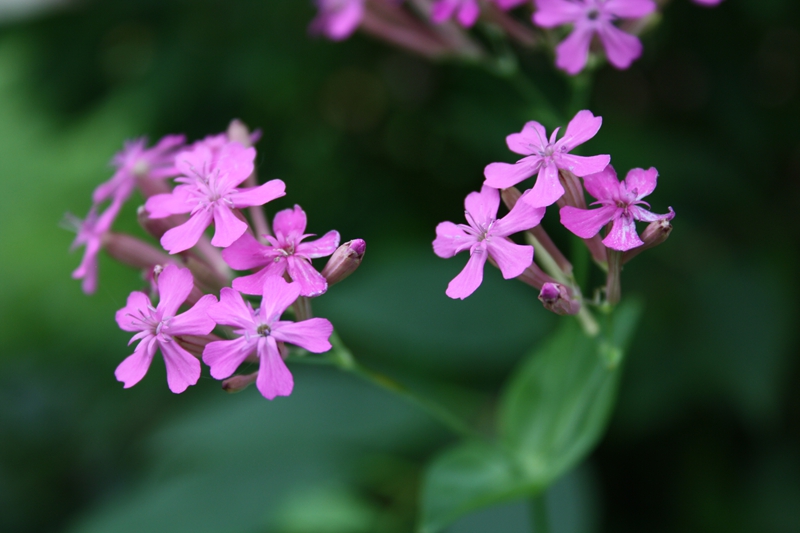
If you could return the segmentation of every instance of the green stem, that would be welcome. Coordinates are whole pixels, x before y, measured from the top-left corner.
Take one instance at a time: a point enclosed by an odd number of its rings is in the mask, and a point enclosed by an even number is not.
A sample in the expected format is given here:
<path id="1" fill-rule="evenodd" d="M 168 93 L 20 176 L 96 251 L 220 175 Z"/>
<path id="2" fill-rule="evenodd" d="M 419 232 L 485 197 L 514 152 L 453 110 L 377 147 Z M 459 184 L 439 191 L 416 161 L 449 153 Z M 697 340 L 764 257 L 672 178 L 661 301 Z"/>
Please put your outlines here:
<path id="1" fill-rule="evenodd" d="M 532 498 L 530 507 L 531 513 L 531 521 L 533 526 L 532 533 L 549 533 L 550 530 L 547 506 L 546 492 L 543 492 Z"/>

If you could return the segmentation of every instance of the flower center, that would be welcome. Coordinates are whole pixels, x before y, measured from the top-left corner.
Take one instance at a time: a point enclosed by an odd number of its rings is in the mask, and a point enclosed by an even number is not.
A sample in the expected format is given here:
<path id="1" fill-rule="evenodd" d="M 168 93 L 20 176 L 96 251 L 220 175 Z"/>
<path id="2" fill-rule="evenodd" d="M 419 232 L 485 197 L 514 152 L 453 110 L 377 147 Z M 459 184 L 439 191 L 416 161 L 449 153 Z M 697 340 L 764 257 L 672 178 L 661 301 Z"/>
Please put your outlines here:
<path id="1" fill-rule="evenodd" d="M 263 336 L 264 337 L 269 336 L 271 332 L 271 330 L 268 324 L 259 324 L 259 325 L 256 330 L 259 336 Z"/>

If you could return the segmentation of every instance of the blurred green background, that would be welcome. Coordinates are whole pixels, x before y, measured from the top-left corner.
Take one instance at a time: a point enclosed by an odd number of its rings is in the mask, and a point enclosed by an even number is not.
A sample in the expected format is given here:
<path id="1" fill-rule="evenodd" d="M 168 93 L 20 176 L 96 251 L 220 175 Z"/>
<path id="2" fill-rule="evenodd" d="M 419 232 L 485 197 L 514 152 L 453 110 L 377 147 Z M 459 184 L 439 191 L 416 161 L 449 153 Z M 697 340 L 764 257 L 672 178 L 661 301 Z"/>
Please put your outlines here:
<path id="1" fill-rule="evenodd" d="M 503 138 L 537 116 L 505 81 L 473 66 L 431 63 L 358 35 L 341 44 L 308 37 L 306 26 L 315 13 L 309 2 L 298 0 L 224 1 L 85 1 L 72 4 L 23 2 L 0 3 L 0 244 L 0 532 L 213 532 L 342 533 L 411 531 L 418 508 L 419 481 L 425 462 L 455 438 L 435 422 L 394 396 L 329 368 L 295 368 L 295 394 L 268 403 L 253 389 L 229 397 L 207 373 L 182 396 L 170 394 L 158 359 L 143 382 L 124 392 L 112 371 L 130 351 L 112 316 L 140 284 L 139 274 L 101 257 L 98 294 L 86 298 L 70 275 L 81 257 L 66 253 L 73 236 L 58 227 L 64 213 L 86 214 L 92 189 L 111 174 L 107 162 L 127 138 L 185 132 L 191 140 L 223 130 L 233 117 L 263 130 L 258 159 L 260 179 L 283 178 L 289 194 L 276 207 L 303 205 L 312 233 L 337 228 L 345 239 L 366 238 L 369 251 L 359 272 L 314 303 L 317 314 L 331 319 L 360 360 L 431 393 L 486 426 L 497 391 L 526 350 L 553 327 L 556 319 L 542 310 L 532 289 L 488 271 L 484 285 L 465 302 L 448 300 L 443 291 L 465 260 L 439 260 L 430 249 L 437 222 L 460 219 L 464 194 L 479 188 L 486 163 L 514 160 Z M 584 153 L 610 153 L 617 169 L 656 166 L 661 186 L 650 199 L 656 213 L 671 205 L 677 213 L 671 240 L 626 266 L 622 291 L 643 296 L 646 316 L 631 349 L 615 416 L 607 436 L 587 462 L 552 488 L 548 499 L 556 532 L 800 532 L 800 398 L 798 352 L 797 214 L 800 197 L 800 7 L 795 0 L 728 0 L 714 10 L 674 0 L 656 29 L 644 37 L 645 55 L 627 71 L 601 69 L 589 106 L 605 123 Z M 530 531 L 526 506 L 513 503 L 470 515 L 448 529 L 452 533 Z M 566 81 L 543 55 L 524 61 L 528 74 L 556 102 L 565 102 Z M 133 201 L 114 227 L 138 234 Z M 559 242 L 570 243 L 552 211 L 545 222 Z"/>

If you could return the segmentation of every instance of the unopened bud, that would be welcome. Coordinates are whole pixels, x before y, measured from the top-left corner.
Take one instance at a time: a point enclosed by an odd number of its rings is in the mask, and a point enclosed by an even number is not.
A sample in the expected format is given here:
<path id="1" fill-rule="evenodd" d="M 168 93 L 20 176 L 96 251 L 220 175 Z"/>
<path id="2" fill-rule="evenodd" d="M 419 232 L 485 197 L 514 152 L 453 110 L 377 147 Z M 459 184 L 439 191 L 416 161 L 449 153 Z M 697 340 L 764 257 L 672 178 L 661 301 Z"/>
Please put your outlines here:
<path id="1" fill-rule="evenodd" d="M 103 246 L 109 256 L 122 263 L 140 269 L 150 269 L 156 265 L 161 264 L 168 264 L 174 262 L 169 256 L 150 244 L 132 236 L 113 232 L 108 232 L 103 237 Z"/>
<path id="2" fill-rule="evenodd" d="M 579 300 L 574 299 L 568 288 L 563 285 L 556 283 L 545 283 L 542 288 L 540 293 L 539 298 L 545 308 L 559 315 L 576 315 L 580 310 L 581 304 Z"/>
<path id="3" fill-rule="evenodd" d="M 329 287 L 343 280 L 355 271 L 361 263 L 366 249 L 366 242 L 362 239 L 355 239 L 339 246 L 335 252 L 334 252 L 321 273 L 326 279 Z"/>
<path id="4" fill-rule="evenodd" d="M 180 346 L 196 357 L 200 358 L 206 345 L 210 342 L 222 340 L 219 336 L 212 334 L 206 335 L 183 335 L 174 337 Z"/>
<path id="5" fill-rule="evenodd" d="M 666 241 L 672 230 L 672 226 L 670 221 L 674 216 L 674 212 L 670 206 L 670 213 L 667 217 L 650 223 L 641 235 L 641 239 L 644 244 L 625 252 L 622 259 L 623 264 L 645 250 L 659 245 Z"/>
<path id="6" fill-rule="evenodd" d="M 137 219 L 141 227 L 156 239 L 160 239 L 166 231 L 187 221 L 187 217 L 180 215 L 172 215 L 162 218 L 151 218 L 146 208 L 142 205 L 137 210 Z"/>
<path id="7" fill-rule="evenodd" d="M 240 392 L 256 381 L 259 372 L 255 372 L 251 374 L 241 375 L 236 375 L 223 381 L 222 386 L 223 390 L 229 393 L 235 393 Z"/>

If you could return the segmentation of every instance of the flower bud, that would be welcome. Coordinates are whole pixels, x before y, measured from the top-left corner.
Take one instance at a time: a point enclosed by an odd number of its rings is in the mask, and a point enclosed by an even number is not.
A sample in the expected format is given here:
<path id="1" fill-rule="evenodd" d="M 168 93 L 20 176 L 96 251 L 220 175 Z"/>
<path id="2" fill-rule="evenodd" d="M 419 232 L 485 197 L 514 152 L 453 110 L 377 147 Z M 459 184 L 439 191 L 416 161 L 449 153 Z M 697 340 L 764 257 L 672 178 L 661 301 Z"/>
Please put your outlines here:
<path id="1" fill-rule="evenodd" d="M 580 310 L 581 302 L 573 298 L 568 288 L 558 283 L 545 283 L 542 288 L 538 298 L 543 304 L 545 308 L 559 315 L 576 315 Z"/>
<path id="2" fill-rule="evenodd" d="M 175 338 L 180 346 L 196 357 L 201 359 L 204 348 L 209 342 L 223 340 L 223 339 L 216 335 L 212 334 L 206 335 L 186 335 L 176 336 Z"/>
<path id="3" fill-rule="evenodd" d="M 339 246 L 335 252 L 334 252 L 321 273 L 326 279 L 329 287 L 343 280 L 355 271 L 360 265 L 366 250 L 366 242 L 362 239 L 355 239 Z"/>
<path id="4" fill-rule="evenodd" d="M 109 256 L 122 263 L 140 269 L 150 269 L 156 265 L 173 263 L 175 261 L 160 250 L 156 248 L 148 243 L 129 235 L 111 232 L 107 232 L 103 237 L 103 246 Z"/>
<path id="5" fill-rule="evenodd" d="M 233 376 L 223 381 L 222 386 L 223 390 L 229 393 L 235 393 L 240 392 L 256 381 L 259 372 L 255 372 L 251 374 Z"/>
<path id="6" fill-rule="evenodd" d="M 643 251 L 661 244 L 668 238 L 672 230 L 672 226 L 670 222 L 671 217 L 651 222 L 640 236 L 644 244 L 625 252 L 622 260 L 623 264 L 625 263 Z M 672 208 L 670 208 L 670 214 L 673 214 Z"/>

